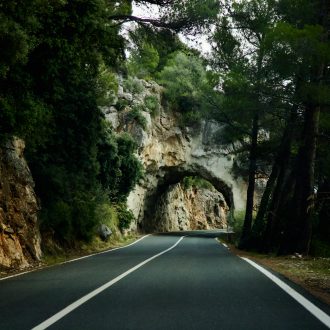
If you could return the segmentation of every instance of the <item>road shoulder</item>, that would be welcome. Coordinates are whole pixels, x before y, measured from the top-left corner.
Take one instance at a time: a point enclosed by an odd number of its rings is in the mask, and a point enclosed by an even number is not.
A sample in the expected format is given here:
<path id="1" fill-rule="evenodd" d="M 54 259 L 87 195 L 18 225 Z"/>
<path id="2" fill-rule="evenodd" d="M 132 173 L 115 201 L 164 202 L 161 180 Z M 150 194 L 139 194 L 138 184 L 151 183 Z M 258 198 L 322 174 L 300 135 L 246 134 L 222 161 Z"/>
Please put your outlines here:
<path id="1" fill-rule="evenodd" d="M 240 250 L 236 248 L 234 244 L 225 243 L 231 252 L 237 256 L 247 258 L 275 272 L 280 274 L 294 283 L 300 286 L 327 305 L 330 306 L 330 258 L 304 258 L 298 255 L 282 257 L 278 257 Z"/>

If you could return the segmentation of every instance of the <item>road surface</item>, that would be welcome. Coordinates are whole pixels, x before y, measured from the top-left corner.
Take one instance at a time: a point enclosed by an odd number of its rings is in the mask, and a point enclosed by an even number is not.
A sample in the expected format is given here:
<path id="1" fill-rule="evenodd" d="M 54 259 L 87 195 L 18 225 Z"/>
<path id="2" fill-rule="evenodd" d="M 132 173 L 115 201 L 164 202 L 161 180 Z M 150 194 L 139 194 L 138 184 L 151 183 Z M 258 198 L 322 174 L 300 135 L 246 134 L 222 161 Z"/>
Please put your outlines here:
<path id="1" fill-rule="evenodd" d="M 269 278 L 245 260 L 231 254 L 225 247 L 215 240 L 216 232 L 205 231 L 162 235 L 150 235 L 127 247 L 0 281 L 0 330 L 31 329 L 144 329 L 234 329 L 301 330 L 328 329 L 330 319 L 324 312 L 329 313 L 328 307 L 318 302 L 299 289 L 292 294 L 303 295 L 309 300 L 298 302 Z"/>

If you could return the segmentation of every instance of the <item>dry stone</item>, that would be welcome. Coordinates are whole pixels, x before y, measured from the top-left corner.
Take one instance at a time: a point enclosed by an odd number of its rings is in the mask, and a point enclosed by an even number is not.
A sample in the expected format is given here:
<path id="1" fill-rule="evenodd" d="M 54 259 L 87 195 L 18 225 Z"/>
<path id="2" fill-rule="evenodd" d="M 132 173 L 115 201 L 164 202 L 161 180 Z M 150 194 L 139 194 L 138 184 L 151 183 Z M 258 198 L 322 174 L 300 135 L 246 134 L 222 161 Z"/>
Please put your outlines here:
<path id="1" fill-rule="evenodd" d="M 23 155 L 25 145 L 23 141 L 19 139 L 15 139 L 4 146 L 0 147 L 0 268 L 25 268 L 39 261 L 41 257 L 40 236 L 38 225 L 37 212 L 39 208 L 34 190 L 34 183 L 29 169 Z"/>
<path id="2" fill-rule="evenodd" d="M 125 131 L 131 134 L 139 145 L 137 156 L 140 160 L 145 170 L 144 180 L 140 182 L 130 194 L 127 201 L 128 206 L 133 212 L 137 221 L 132 227 L 132 231 L 138 226 L 145 230 L 152 220 L 154 213 L 153 207 L 155 201 L 159 196 L 158 190 L 161 185 L 167 185 L 179 182 L 183 175 L 198 175 L 212 182 L 217 189 L 222 192 L 228 205 L 235 205 L 235 209 L 243 209 L 245 204 L 245 186 L 242 180 L 235 180 L 231 174 L 232 160 L 226 156 L 226 150 L 221 149 L 214 141 L 215 135 L 221 131 L 221 126 L 214 122 L 204 121 L 198 127 L 192 128 L 183 127 L 180 123 L 180 116 L 160 106 L 159 111 L 151 117 L 141 110 L 141 114 L 147 119 L 147 128 L 137 127 L 138 123 L 127 125 L 123 122 L 118 124 L 114 119 L 114 124 L 118 132 Z M 145 89 L 139 95 L 134 95 L 133 103 L 143 106 L 146 95 L 154 95 L 161 102 L 162 88 L 155 83 L 141 81 Z M 180 210 L 181 227 L 189 226 L 184 219 L 185 210 Z M 125 116 L 118 113 L 118 117 L 114 113 L 106 118 L 111 121 L 111 116 L 122 120 Z M 120 87 L 119 97 L 126 98 L 124 89 Z M 130 111 L 130 105 L 124 111 Z M 211 216 L 209 222 L 214 221 Z"/>

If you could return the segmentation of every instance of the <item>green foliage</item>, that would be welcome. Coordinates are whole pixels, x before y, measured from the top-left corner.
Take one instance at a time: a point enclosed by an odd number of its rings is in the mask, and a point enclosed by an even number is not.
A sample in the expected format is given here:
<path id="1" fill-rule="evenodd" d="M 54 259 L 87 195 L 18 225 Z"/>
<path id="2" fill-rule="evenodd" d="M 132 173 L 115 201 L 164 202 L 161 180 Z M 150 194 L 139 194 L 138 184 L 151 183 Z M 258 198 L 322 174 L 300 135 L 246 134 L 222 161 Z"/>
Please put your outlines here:
<path id="1" fill-rule="evenodd" d="M 121 203 L 120 203 L 116 205 L 116 207 L 118 218 L 118 225 L 120 230 L 123 231 L 129 228 L 131 224 L 134 219 L 134 217 L 133 213 L 129 210 L 127 208 L 125 204 Z"/>
<path id="2" fill-rule="evenodd" d="M 221 3 L 216 0 L 206 0 L 202 1 L 196 0 L 185 1 L 187 2 L 177 1 L 173 1 L 171 6 L 169 10 L 165 11 L 164 20 L 169 21 L 172 27 L 177 30 L 187 29 L 188 31 L 191 29 L 195 29 L 199 30 L 209 26 L 217 20 L 219 11 L 221 10 Z"/>
<path id="3" fill-rule="evenodd" d="M 133 49 L 130 55 L 130 58 L 128 64 L 128 69 L 131 74 L 140 78 L 147 79 L 151 77 L 155 72 L 159 64 L 159 55 L 157 49 L 153 45 L 146 43 L 142 43 L 137 49 Z"/>
<path id="4" fill-rule="evenodd" d="M 105 198 L 104 199 L 104 200 L 99 202 L 97 205 L 95 212 L 95 216 L 98 224 L 104 224 L 108 226 L 114 233 L 118 227 L 118 219 L 117 212 L 115 206 L 113 206 L 109 199 Z"/>
<path id="5" fill-rule="evenodd" d="M 200 177 L 196 176 L 187 176 L 189 177 L 185 177 L 182 181 L 183 187 L 186 191 L 192 187 L 199 189 L 202 189 L 215 190 L 214 186 L 208 181 Z"/>
<path id="6" fill-rule="evenodd" d="M 146 108 L 150 113 L 152 117 L 154 117 L 158 114 L 160 106 L 159 101 L 157 97 L 158 96 L 152 95 L 146 95 L 144 99 L 144 105 Z"/>
<path id="7" fill-rule="evenodd" d="M 120 34 L 120 24 L 112 16 L 132 14 L 131 0 L 117 1 L 94 0 L 20 1 L 1 1 L 0 10 L 0 139 L 4 140 L 16 135 L 25 139 L 27 143 L 26 155 L 36 183 L 36 191 L 42 206 L 41 217 L 42 231 L 52 232 L 56 238 L 70 244 L 76 239 L 89 240 L 95 227 L 103 217 L 113 225 L 117 220 L 109 203 L 119 203 L 119 224 L 122 229 L 128 228 L 133 215 L 125 208 L 123 203 L 134 186 L 142 176 L 142 168 L 134 154 L 137 145 L 126 135 L 115 137 L 105 123 L 98 106 L 113 104 L 119 86 L 114 72 L 123 66 L 125 39 Z M 131 52 L 127 69 L 131 74 L 148 79 L 156 76 L 165 89 L 165 103 L 182 114 L 183 125 L 193 125 L 209 114 L 227 126 L 222 130 L 222 144 L 233 145 L 238 170 L 247 169 L 251 121 L 255 113 L 259 115 L 258 127 L 268 133 L 272 143 L 261 145 L 261 135 L 258 136 L 257 160 L 272 160 L 270 149 L 275 150 L 290 107 L 296 104 L 300 122 L 306 109 L 317 104 L 326 110 L 321 114 L 318 156 L 316 171 L 320 182 L 329 179 L 329 156 L 328 147 L 329 125 L 326 113 L 329 105 L 329 78 L 327 69 L 325 76 L 319 79 L 319 63 L 329 63 L 330 49 L 325 26 L 320 15 L 319 1 L 297 0 L 260 0 L 225 2 L 230 8 L 225 18 L 217 0 L 200 1 L 194 0 L 186 2 L 174 1 L 163 12 L 163 22 L 170 23 L 173 30 L 196 26 L 204 28 L 206 23 L 216 23 L 212 43 L 215 51 L 213 65 L 217 74 L 207 72 L 204 64 L 196 52 L 189 51 L 172 31 L 143 26 L 130 35 L 135 45 Z M 147 95 L 142 105 L 135 105 L 127 117 L 145 127 L 147 123 L 140 110 L 148 110 L 153 116 L 159 111 L 159 102 L 155 96 Z M 130 77 L 124 81 L 124 88 L 134 96 L 144 91 L 143 83 L 139 79 Z M 187 178 L 184 185 L 205 185 L 196 179 Z M 293 141 L 292 157 L 298 153 L 300 141 Z M 128 101 L 118 100 L 116 108 L 122 110 L 128 105 Z"/>
<path id="8" fill-rule="evenodd" d="M 118 99 L 118 100 L 115 106 L 118 111 L 123 111 L 129 104 L 130 106 L 130 102 L 128 100 L 124 99 Z"/>
<path id="9" fill-rule="evenodd" d="M 174 54 L 162 71 L 159 74 L 159 81 L 165 88 L 164 94 L 165 98 L 169 103 L 173 110 L 183 113 L 183 125 L 192 125 L 200 122 L 201 117 L 207 106 L 207 102 L 205 100 L 205 96 L 210 87 L 208 83 L 207 74 L 202 62 L 201 59 L 191 54 L 187 54 L 180 52 Z"/>
<path id="10" fill-rule="evenodd" d="M 166 88 L 165 95 L 174 105 L 176 102 L 178 97 L 184 97 L 184 96 L 193 98 L 198 96 L 202 84 L 206 82 L 206 72 L 202 63 L 201 60 L 192 55 L 187 55 L 181 52 L 178 52 L 170 59 L 164 69 L 159 73 L 159 80 Z"/>
<path id="11" fill-rule="evenodd" d="M 314 238 L 311 242 L 310 254 L 314 256 L 326 258 L 329 258 L 330 256 L 330 245 L 328 241 L 321 240 Z"/>
<path id="12" fill-rule="evenodd" d="M 98 154 L 98 159 L 100 166 L 98 178 L 104 190 L 108 193 L 109 197 L 112 202 L 125 201 L 129 193 L 142 177 L 142 166 L 134 154 L 136 146 L 130 135 L 124 134 L 118 137 L 114 137 L 109 129 L 104 131 L 104 135 L 98 146 L 99 151 Z"/>
<path id="13" fill-rule="evenodd" d="M 117 66 L 124 56 L 124 40 L 119 34 L 120 27 L 109 24 L 109 16 L 116 14 L 131 14 L 131 2 L 110 3 L 103 0 L 41 1 L 35 0 L 26 2 L 10 1 L 1 3 L 0 26 L 0 122 L 1 138 L 10 138 L 13 134 L 25 138 L 27 145 L 26 154 L 36 185 L 36 192 L 41 201 L 41 232 L 53 233 L 55 239 L 70 244 L 76 240 L 90 240 L 96 226 L 108 210 L 107 195 L 115 200 L 124 200 L 141 175 L 141 167 L 134 155 L 135 145 L 126 137 L 115 138 L 104 126 L 103 117 L 97 106 L 112 104 L 118 88 L 118 83 L 114 73 Z"/>
<path id="14" fill-rule="evenodd" d="M 177 35 L 171 31 L 166 29 L 158 29 L 156 30 L 148 26 L 141 26 L 130 33 L 130 38 L 135 45 L 128 62 L 128 69 L 131 74 L 139 76 L 139 72 L 142 73 L 141 77 L 149 79 L 151 77 L 153 77 L 164 68 L 169 58 L 174 52 L 185 49 L 187 48 L 179 39 Z M 143 50 L 147 47 L 151 53 L 151 57 Z M 147 65 L 142 65 L 144 61 Z M 157 67 L 155 66 L 157 62 Z"/>
<path id="15" fill-rule="evenodd" d="M 9 2 L 5 1 L 1 1 L 0 24 L 0 47 L 1 51 L 0 58 L 0 79 L 6 78 L 7 75 L 15 65 L 24 64 L 27 60 L 29 53 L 35 46 L 37 38 L 36 37 L 36 32 L 39 25 L 37 8 L 39 4 L 37 0 L 26 1 L 22 3 L 14 0 Z"/>
<path id="16" fill-rule="evenodd" d="M 244 221 L 245 211 L 235 211 L 234 218 L 233 227 L 233 231 L 238 234 L 237 237 L 239 237 L 242 231 Z"/>
<path id="17" fill-rule="evenodd" d="M 142 105 L 135 105 L 131 108 L 133 109 L 128 113 L 126 119 L 130 122 L 134 121 L 140 125 L 143 129 L 146 129 L 147 121 L 146 119 L 141 112 L 141 111 L 145 110 L 144 109 Z"/>
<path id="18" fill-rule="evenodd" d="M 96 211 L 97 203 L 95 196 L 89 193 L 76 192 L 69 201 L 57 200 L 53 200 L 48 203 L 47 207 L 43 208 L 40 215 L 41 221 L 41 230 L 44 232 L 54 232 L 54 238 L 67 244 L 71 244 L 76 239 L 81 240 L 90 241 L 94 233 L 96 225 L 98 224 L 98 219 L 95 212 Z"/>
<path id="19" fill-rule="evenodd" d="M 124 90 L 125 90 L 132 93 L 133 95 L 137 94 L 141 94 L 144 90 L 143 82 L 135 77 L 133 77 L 129 76 L 123 83 Z"/>
<path id="20" fill-rule="evenodd" d="M 120 167 L 122 174 L 121 180 L 118 184 L 118 190 L 121 195 L 127 197 L 129 193 L 143 176 L 142 165 L 136 157 L 134 153 L 136 150 L 136 145 L 131 136 L 123 134 L 117 138 L 118 149 L 118 153 L 120 160 Z"/>
<path id="21" fill-rule="evenodd" d="M 113 104 L 118 91 L 118 83 L 116 75 L 107 67 L 106 67 L 105 64 L 101 65 L 99 69 L 99 73 L 97 77 L 96 85 L 97 103 L 100 106 L 108 106 Z"/>

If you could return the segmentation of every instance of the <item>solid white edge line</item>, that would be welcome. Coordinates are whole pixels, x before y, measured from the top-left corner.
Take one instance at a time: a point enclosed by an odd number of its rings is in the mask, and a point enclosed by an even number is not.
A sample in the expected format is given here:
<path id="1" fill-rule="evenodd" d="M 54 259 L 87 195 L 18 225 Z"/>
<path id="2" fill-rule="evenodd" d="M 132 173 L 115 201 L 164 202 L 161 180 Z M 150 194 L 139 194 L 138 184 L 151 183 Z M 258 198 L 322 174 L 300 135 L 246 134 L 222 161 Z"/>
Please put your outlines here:
<path id="1" fill-rule="evenodd" d="M 54 315 L 32 329 L 33 330 L 43 330 L 47 328 L 64 317 L 65 316 L 74 310 L 94 297 L 110 287 L 122 279 L 143 266 L 153 260 L 175 248 L 183 239 L 186 236 L 183 236 L 173 245 L 169 248 L 153 256 L 138 264 L 132 268 L 113 279 L 79 299 L 66 307 Z"/>
<path id="2" fill-rule="evenodd" d="M 330 316 L 324 312 L 319 308 L 299 293 L 270 272 L 256 263 L 249 259 L 244 257 L 239 257 L 244 260 L 257 269 L 271 280 L 300 304 L 306 309 L 320 321 L 330 329 Z"/>
<path id="3" fill-rule="evenodd" d="M 117 250 L 126 248 L 131 246 L 134 245 L 147 237 L 151 235 L 152 234 L 147 234 L 149 235 L 145 235 L 137 240 L 129 244 L 124 246 L 111 249 L 99 252 L 85 256 L 78 258 L 70 260 L 60 263 L 60 265 L 77 261 L 88 258 L 94 256 L 102 254 L 111 253 L 109 252 L 115 251 Z"/>
<path id="4" fill-rule="evenodd" d="M 28 271 L 23 272 L 16 274 L 0 278 L 0 281 L 2 281 L 20 276 L 34 272 L 52 267 L 61 265 L 77 261 L 91 257 L 98 255 L 112 252 L 117 250 L 126 248 L 131 246 L 134 245 L 147 237 L 151 235 L 152 234 L 148 234 L 129 244 L 124 246 L 111 249 L 95 253 L 85 256 L 66 261 L 53 265 L 49 266 L 41 267 Z"/>

